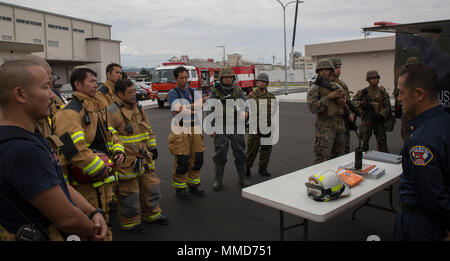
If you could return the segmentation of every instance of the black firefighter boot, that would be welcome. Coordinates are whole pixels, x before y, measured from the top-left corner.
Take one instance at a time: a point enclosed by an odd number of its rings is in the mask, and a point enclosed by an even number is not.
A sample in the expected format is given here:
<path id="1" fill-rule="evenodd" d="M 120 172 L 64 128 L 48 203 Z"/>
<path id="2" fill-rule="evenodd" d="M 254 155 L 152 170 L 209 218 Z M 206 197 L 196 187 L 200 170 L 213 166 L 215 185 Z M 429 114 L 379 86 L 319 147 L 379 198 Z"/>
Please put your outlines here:
<path id="1" fill-rule="evenodd" d="M 187 188 L 177 188 L 176 191 L 176 197 L 183 200 L 187 200 L 192 199 L 192 195 L 187 192 L 186 189 Z"/>
<path id="2" fill-rule="evenodd" d="M 251 168 L 247 166 L 246 171 L 246 176 L 249 177 L 251 176 Z"/>
<path id="3" fill-rule="evenodd" d="M 193 185 L 189 186 L 189 192 L 190 192 L 197 196 L 205 196 L 205 189 L 204 191 L 201 187 L 200 189 L 200 184 L 195 184 L 197 185 Z"/>

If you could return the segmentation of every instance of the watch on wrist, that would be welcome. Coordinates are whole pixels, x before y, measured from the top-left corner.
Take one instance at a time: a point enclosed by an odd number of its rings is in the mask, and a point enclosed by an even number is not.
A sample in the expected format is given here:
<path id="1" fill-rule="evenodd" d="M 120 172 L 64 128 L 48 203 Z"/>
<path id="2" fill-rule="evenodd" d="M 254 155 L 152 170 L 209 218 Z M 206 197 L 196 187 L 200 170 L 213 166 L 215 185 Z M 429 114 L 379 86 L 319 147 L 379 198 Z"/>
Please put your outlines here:
<path id="1" fill-rule="evenodd" d="M 92 218 L 95 214 L 100 213 L 104 216 L 102 217 L 105 217 L 105 214 L 103 209 L 99 208 L 96 209 L 90 213 L 88 217 L 90 218 L 88 219 L 92 219 Z"/>

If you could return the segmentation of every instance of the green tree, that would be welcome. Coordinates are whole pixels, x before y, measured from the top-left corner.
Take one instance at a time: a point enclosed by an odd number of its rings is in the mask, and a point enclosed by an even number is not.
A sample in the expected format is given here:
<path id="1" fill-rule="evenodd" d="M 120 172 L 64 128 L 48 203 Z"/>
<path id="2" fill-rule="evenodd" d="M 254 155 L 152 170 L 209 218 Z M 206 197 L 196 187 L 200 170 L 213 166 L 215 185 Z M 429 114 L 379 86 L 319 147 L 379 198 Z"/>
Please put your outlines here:
<path id="1" fill-rule="evenodd" d="M 141 75 L 148 75 L 149 74 L 148 70 L 147 70 L 144 68 L 142 68 L 140 72 Z"/>

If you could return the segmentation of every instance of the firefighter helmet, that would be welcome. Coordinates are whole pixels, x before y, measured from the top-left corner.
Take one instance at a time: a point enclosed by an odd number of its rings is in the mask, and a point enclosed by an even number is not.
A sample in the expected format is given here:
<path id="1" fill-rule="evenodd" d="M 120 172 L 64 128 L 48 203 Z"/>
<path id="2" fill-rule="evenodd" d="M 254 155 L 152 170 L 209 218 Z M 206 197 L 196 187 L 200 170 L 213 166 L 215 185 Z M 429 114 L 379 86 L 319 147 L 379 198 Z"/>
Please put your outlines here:
<path id="1" fill-rule="evenodd" d="M 259 73 L 256 79 L 256 81 L 264 81 L 268 83 L 269 81 L 269 76 L 265 73 Z"/>
<path id="2" fill-rule="evenodd" d="M 83 172 L 81 169 L 72 165 L 70 168 L 70 174 L 72 178 L 76 181 L 81 184 L 88 184 L 92 183 L 96 181 L 95 178 L 92 177 Z M 108 168 L 109 169 L 111 170 L 113 166 L 113 163 L 109 157 L 105 154 L 101 152 L 95 152 L 98 156 L 105 164 Z"/>
<path id="3" fill-rule="evenodd" d="M 236 76 L 232 67 L 224 67 L 220 70 L 219 75 L 219 81 L 220 81 L 222 77 L 236 77 Z"/>
<path id="4" fill-rule="evenodd" d="M 376 70 L 370 70 L 372 71 L 368 71 L 366 75 L 366 81 L 367 81 L 371 78 L 380 78 L 380 76 Z"/>
<path id="5" fill-rule="evenodd" d="M 316 72 L 317 74 L 320 69 L 329 69 L 333 71 L 334 71 L 335 68 L 332 61 L 328 58 L 324 58 L 324 59 L 319 60 L 316 67 Z"/>
<path id="6" fill-rule="evenodd" d="M 316 201 L 322 202 L 336 199 L 341 196 L 345 196 L 350 194 L 350 190 L 348 185 L 341 181 L 341 180 L 335 172 L 331 170 L 328 170 L 323 173 L 312 175 L 308 178 L 308 182 L 305 183 L 307 190 L 307 195 L 311 197 Z"/>

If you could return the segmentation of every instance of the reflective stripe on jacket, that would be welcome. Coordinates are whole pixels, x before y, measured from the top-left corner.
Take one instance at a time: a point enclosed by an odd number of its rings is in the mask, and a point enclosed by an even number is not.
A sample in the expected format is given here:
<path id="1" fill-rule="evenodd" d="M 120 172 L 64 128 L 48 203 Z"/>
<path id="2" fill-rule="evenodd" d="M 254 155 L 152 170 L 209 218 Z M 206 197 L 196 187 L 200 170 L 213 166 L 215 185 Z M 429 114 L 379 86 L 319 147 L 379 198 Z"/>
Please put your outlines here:
<path id="1" fill-rule="evenodd" d="M 54 122 L 55 124 L 55 135 L 60 137 L 66 133 L 69 134 L 78 153 L 69 161 L 61 154 L 61 164 L 63 168 L 72 165 L 78 167 L 86 174 L 91 176 L 95 176 L 103 171 L 106 166 L 102 160 L 89 147 L 94 141 L 97 131 L 98 124 L 100 118 L 101 127 L 105 136 L 108 150 L 103 152 L 108 153 L 113 153 L 124 152 L 124 148 L 120 143 L 118 136 L 114 134 L 114 130 L 105 126 L 109 124 L 105 121 L 110 119 L 105 110 L 101 110 L 101 105 L 96 99 L 75 91 L 74 94 L 78 100 L 74 99 L 61 110 L 56 113 Z M 85 122 L 88 117 L 89 122 Z"/>
<path id="2" fill-rule="evenodd" d="M 119 179 L 132 179 L 143 173 L 147 169 L 154 170 L 154 163 L 151 157 L 150 149 L 151 150 L 157 147 L 156 137 L 152 130 L 151 126 L 144 111 L 135 104 L 131 106 L 120 100 L 107 107 L 107 110 L 110 116 L 110 121 L 113 128 L 118 132 L 118 136 L 121 142 L 124 146 L 126 158 L 124 162 L 116 169 L 116 173 Z M 143 158 L 141 171 L 135 171 L 135 163 L 140 152 L 144 151 L 147 156 Z M 132 130 L 131 134 L 128 132 Z M 127 129 L 127 123 L 129 126 Z"/>

